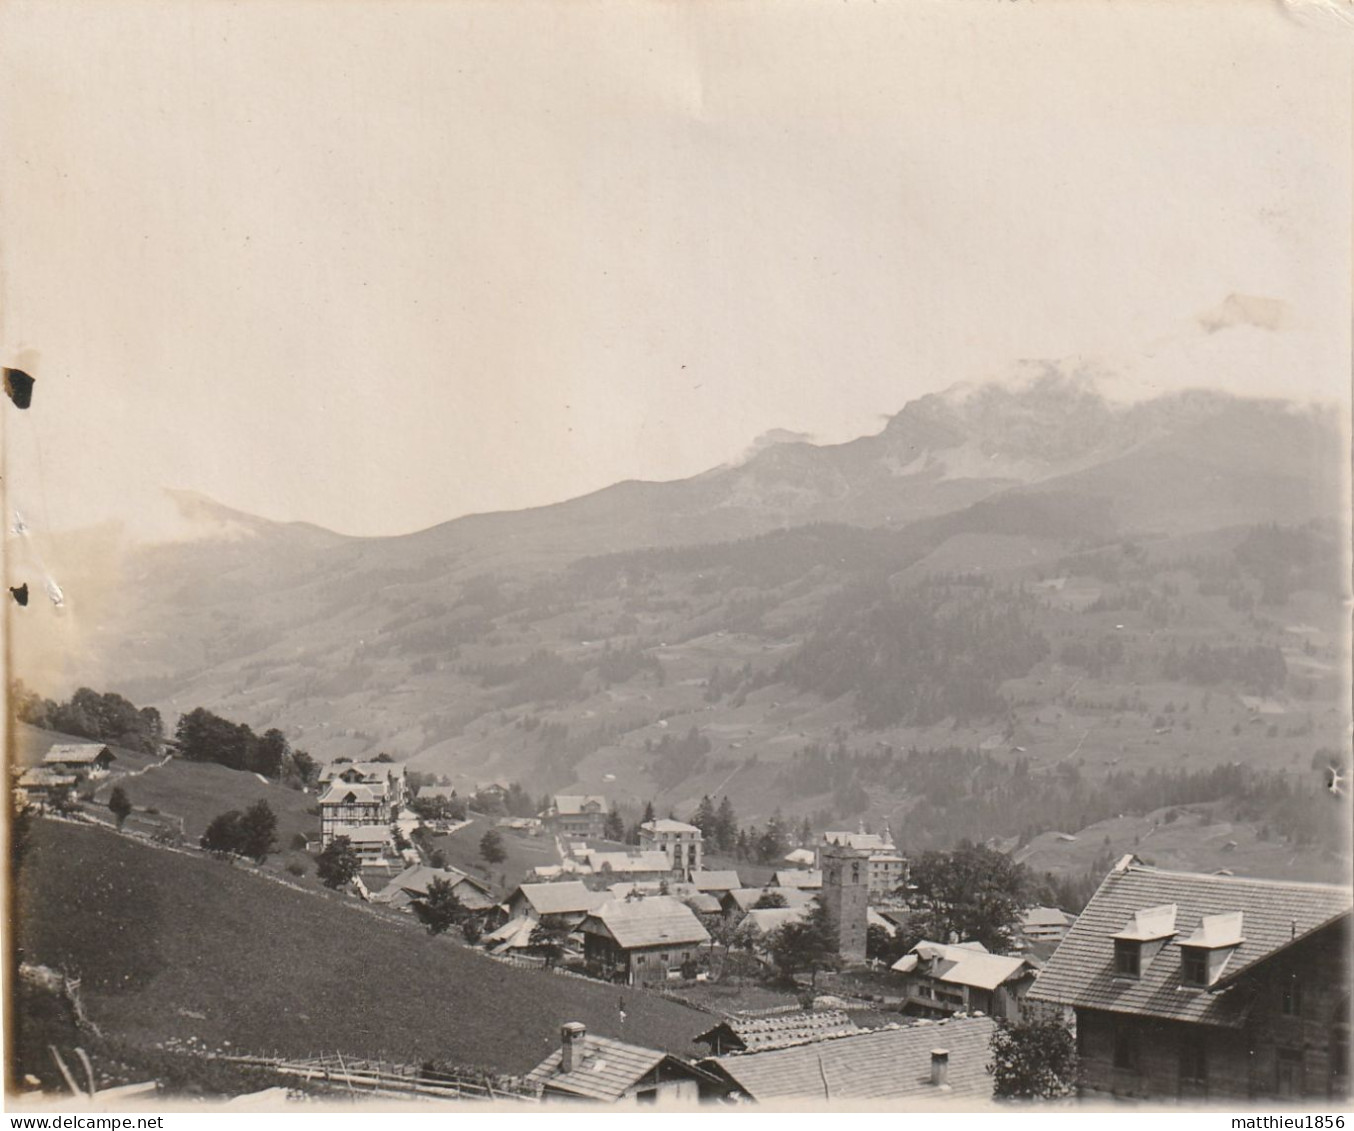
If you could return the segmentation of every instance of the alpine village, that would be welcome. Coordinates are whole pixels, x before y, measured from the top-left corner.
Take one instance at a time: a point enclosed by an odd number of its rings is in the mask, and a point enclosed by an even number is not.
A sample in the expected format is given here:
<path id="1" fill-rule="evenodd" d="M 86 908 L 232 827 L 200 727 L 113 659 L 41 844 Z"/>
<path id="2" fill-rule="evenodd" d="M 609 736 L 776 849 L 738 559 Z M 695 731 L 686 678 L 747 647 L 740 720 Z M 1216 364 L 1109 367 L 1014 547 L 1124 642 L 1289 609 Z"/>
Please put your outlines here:
<path id="1" fill-rule="evenodd" d="M 654 1105 L 862 1104 L 989 1109 L 1005 1104 L 1344 1103 L 1349 1093 L 1348 691 L 1341 533 L 1312 456 L 1338 443 L 1319 414 L 1217 394 L 1187 394 L 1125 408 L 1054 376 L 1015 391 L 994 388 L 912 402 L 878 434 L 835 447 L 789 442 L 690 481 L 623 485 L 554 507 L 458 520 L 411 537 L 357 538 L 250 517 L 197 496 L 177 500 L 201 537 L 142 551 L 134 585 L 96 627 L 106 645 L 77 690 L 13 685 L 11 876 L 16 894 L 9 1088 L 54 1103 L 167 1098 L 247 1109 L 338 1102 Z"/>

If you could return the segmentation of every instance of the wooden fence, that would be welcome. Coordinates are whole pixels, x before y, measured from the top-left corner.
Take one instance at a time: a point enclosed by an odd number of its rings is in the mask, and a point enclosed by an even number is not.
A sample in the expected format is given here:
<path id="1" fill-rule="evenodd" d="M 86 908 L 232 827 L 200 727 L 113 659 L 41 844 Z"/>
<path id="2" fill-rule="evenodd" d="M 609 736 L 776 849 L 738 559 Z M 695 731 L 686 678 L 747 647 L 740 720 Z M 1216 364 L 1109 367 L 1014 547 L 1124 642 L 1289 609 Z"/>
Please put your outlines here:
<path id="1" fill-rule="evenodd" d="M 471 1076 L 429 1069 L 419 1065 L 347 1057 L 335 1053 L 295 1059 L 275 1057 L 217 1055 L 214 1059 L 249 1067 L 256 1067 L 358 1096 L 428 1100 L 503 1101 L 525 1103 L 539 1103 L 539 1095 L 518 1077 Z"/>

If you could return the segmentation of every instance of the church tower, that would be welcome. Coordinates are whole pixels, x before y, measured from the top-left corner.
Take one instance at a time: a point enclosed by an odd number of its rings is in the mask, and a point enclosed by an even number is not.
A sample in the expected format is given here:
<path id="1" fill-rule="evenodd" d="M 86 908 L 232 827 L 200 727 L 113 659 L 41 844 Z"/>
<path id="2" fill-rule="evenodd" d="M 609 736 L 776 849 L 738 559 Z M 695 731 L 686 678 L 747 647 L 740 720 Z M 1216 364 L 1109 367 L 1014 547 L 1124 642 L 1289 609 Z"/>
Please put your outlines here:
<path id="1" fill-rule="evenodd" d="M 848 845 L 828 842 L 820 849 L 823 883 L 821 898 L 833 927 L 837 943 L 837 953 L 848 962 L 866 962 L 867 913 L 869 892 L 869 852 Z"/>

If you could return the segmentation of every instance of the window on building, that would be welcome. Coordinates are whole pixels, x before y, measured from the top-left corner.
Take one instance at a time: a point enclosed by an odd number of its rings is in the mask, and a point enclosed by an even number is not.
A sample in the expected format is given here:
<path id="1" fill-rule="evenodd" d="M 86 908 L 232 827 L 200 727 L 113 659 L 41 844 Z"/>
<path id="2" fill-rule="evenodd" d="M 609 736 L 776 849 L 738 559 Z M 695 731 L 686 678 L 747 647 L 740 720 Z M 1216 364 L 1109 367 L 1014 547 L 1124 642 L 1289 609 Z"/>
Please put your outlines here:
<path id="1" fill-rule="evenodd" d="M 1202 1039 L 1191 1037 L 1185 1037 L 1180 1049 L 1180 1077 L 1182 1081 L 1196 1085 L 1205 1083 L 1207 1078 L 1207 1063 L 1206 1046 Z"/>
<path id="2" fill-rule="evenodd" d="M 1184 985 L 1199 987 L 1208 985 L 1208 957 L 1207 952 L 1194 948 L 1183 948 L 1182 953 L 1182 979 Z"/>
<path id="3" fill-rule="evenodd" d="M 1299 1017 L 1302 1013 L 1302 986 L 1296 974 L 1290 974 L 1280 982 L 1280 1012 L 1286 1016 Z"/>
<path id="4" fill-rule="evenodd" d="M 1140 944 L 1135 941 L 1123 940 L 1115 940 L 1115 973 L 1116 977 L 1133 978 L 1140 978 Z"/>
<path id="5" fill-rule="evenodd" d="M 1139 1046 L 1136 1032 L 1120 1029 L 1114 1033 L 1114 1043 L 1113 1062 L 1116 1069 L 1134 1072 L 1139 1071 Z"/>

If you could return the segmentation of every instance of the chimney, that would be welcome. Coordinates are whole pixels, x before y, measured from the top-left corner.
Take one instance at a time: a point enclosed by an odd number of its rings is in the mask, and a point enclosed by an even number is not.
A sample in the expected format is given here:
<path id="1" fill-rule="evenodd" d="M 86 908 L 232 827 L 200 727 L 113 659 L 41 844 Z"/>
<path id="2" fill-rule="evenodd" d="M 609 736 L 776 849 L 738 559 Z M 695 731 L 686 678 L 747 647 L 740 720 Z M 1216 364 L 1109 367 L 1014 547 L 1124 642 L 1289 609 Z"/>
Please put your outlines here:
<path id="1" fill-rule="evenodd" d="M 937 1048 L 931 1051 L 931 1084 L 939 1088 L 948 1089 L 948 1075 L 949 1053 L 947 1049 Z"/>
<path id="2" fill-rule="evenodd" d="M 586 1025 L 576 1022 L 563 1024 L 561 1032 L 562 1046 L 561 1073 L 568 1074 L 581 1065 L 584 1044 L 586 1036 Z"/>

